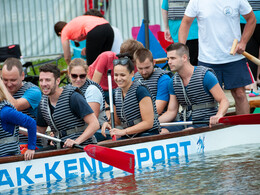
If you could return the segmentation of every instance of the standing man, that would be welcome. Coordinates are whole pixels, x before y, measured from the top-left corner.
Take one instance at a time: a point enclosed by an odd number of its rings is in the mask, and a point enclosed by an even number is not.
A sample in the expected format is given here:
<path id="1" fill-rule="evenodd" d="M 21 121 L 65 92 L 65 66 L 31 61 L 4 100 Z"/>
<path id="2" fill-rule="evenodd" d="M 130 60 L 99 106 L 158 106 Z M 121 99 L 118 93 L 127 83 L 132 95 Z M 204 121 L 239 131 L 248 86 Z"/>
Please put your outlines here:
<path id="1" fill-rule="evenodd" d="M 160 123 L 165 122 L 170 122 L 174 120 L 177 115 L 179 108 L 180 104 L 184 110 L 179 114 L 182 121 L 193 120 L 210 120 L 210 126 L 218 123 L 219 118 L 224 116 L 229 106 L 229 102 L 220 86 L 216 77 L 212 69 L 201 66 L 192 66 L 189 60 L 189 50 L 187 46 L 181 43 L 174 43 L 167 48 L 167 53 L 168 63 L 172 71 L 176 72 L 169 83 L 170 100 L 168 106 L 167 112 L 166 112 L 161 116 L 159 118 Z M 173 126 L 169 127 L 165 127 L 171 132 L 181 130 L 185 128 L 184 126 Z M 200 127 L 206 125 L 200 124 L 198 125 L 190 125 L 187 127 Z"/>
<path id="2" fill-rule="evenodd" d="M 40 67 L 39 72 L 40 72 L 39 76 L 40 86 L 43 92 L 43 96 L 39 107 L 37 119 L 37 130 L 42 133 L 45 133 L 47 126 L 50 126 L 55 135 L 60 138 L 65 142 L 63 146 L 71 147 L 75 144 L 83 144 L 96 143 L 95 137 L 93 136 L 95 132 L 100 128 L 99 123 L 95 115 L 83 96 L 79 91 L 78 88 L 68 85 L 63 88 L 59 88 L 60 80 L 60 71 L 57 66 L 51 64 L 47 64 Z"/>
<path id="3" fill-rule="evenodd" d="M 216 72 L 220 85 L 224 84 L 224 88 L 230 90 L 235 101 L 236 105 L 236 114 L 249 114 L 249 105 L 245 91 L 245 86 L 252 83 L 251 82 L 250 74 L 247 67 L 245 58 L 241 55 L 244 51 L 247 43 L 254 31 L 256 23 L 255 16 L 249 3 L 245 0 L 234 1 L 204 0 L 190 0 L 180 27 L 179 34 L 179 40 L 182 44 L 186 42 L 190 27 L 194 19 L 197 18 L 199 30 L 199 60 L 198 64 L 212 68 Z M 243 33 L 241 37 L 240 22 L 240 14 L 244 17 L 247 22 Z M 234 39 L 238 39 L 239 42 L 235 50 L 235 55 L 233 56 L 229 54 Z"/>
<path id="4" fill-rule="evenodd" d="M 134 77 L 137 81 L 139 79 L 145 84 L 149 87 L 151 93 L 156 100 L 156 106 L 158 114 L 161 115 L 167 108 L 169 97 L 168 84 L 172 75 L 173 74 L 169 71 L 162 70 L 161 68 L 154 68 L 155 62 L 153 59 L 152 53 L 147 49 L 143 48 L 138 50 L 134 53 L 134 59 L 136 67 L 138 71 L 139 72 L 136 72 Z"/>
<path id="5" fill-rule="evenodd" d="M 180 27 L 181 21 L 184 15 L 184 12 L 190 0 L 163 0 L 162 7 L 162 15 L 165 28 L 165 38 L 168 42 L 169 41 L 179 42 L 178 37 L 178 32 Z M 187 38 L 187 43 L 185 44 L 189 47 L 190 55 L 190 60 L 191 64 L 196 66 L 198 63 L 198 29 L 197 20 L 195 19 L 192 23 L 191 25 L 189 34 Z"/>
<path id="6" fill-rule="evenodd" d="M 23 82 L 25 76 L 21 62 L 16 58 L 9 58 L 7 59 L 6 59 L 3 65 L 2 72 L 2 79 L 4 84 L 3 87 L 5 90 L 7 98 L 18 111 L 20 111 L 36 120 L 38 106 L 40 102 L 41 98 L 41 91 L 38 86 L 37 86 L 30 82 Z M 28 137 L 22 134 L 19 136 L 19 140 L 20 144 L 23 143 L 28 143 Z M 37 139 L 37 145 L 39 148 L 42 144 L 41 143 L 41 138 Z"/>

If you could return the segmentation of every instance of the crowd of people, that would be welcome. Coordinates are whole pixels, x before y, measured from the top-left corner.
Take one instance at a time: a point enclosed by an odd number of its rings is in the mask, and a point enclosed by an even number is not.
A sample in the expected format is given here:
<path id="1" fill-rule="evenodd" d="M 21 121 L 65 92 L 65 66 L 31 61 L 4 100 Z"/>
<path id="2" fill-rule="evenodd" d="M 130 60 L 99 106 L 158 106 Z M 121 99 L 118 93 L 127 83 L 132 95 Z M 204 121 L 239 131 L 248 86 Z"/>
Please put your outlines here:
<path id="1" fill-rule="evenodd" d="M 62 21 L 55 23 L 55 33 L 61 37 L 65 60 L 68 65 L 68 73 L 70 84 L 60 87 L 60 76 L 61 72 L 56 65 L 48 64 L 42 65 L 39 69 L 39 87 L 29 82 L 24 82 L 24 74 L 21 62 L 15 58 L 8 58 L 3 64 L 0 82 L 0 157 L 20 154 L 19 144 L 28 143 L 28 149 L 24 154 L 25 161 L 33 158 L 36 147 L 41 150 L 65 147 L 71 147 L 75 144 L 85 145 L 102 141 L 110 141 L 114 136 L 118 140 L 166 133 L 199 127 L 208 126 L 204 124 L 200 124 L 185 126 L 172 126 L 161 128 L 160 123 L 177 121 L 208 120 L 210 126 L 217 124 L 219 119 L 225 115 L 229 106 L 229 102 L 222 88 L 230 90 L 235 100 L 236 114 L 249 114 L 249 105 L 245 92 L 245 86 L 252 83 L 246 60 L 241 54 L 246 50 L 248 42 L 253 34 L 259 40 L 259 33 L 254 32 L 256 24 L 259 20 L 259 3 L 253 4 L 256 8 L 252 9 L 248 1 L 222 2 L 215 0 L 183 0 L 182 2 L 168 1 L 163 1 L 162 12 L 165 28 L 165 39 L 175 41 L 167 49 L 167 56 L 170 72 L 154 67 L 154 61 L 152 53 L 136 40 L 128 39 L 121 44 L 119 55 L 111 50 L 114 39 L 114 32 L 109 23 L 102 17 L 89 13 L 78 17 L 67 23 Z M 79 58 L 71 60 L 69 40 L 80 41 L 86 39 L 86 61 Z M 51 131 L 50 135 L 61 139 L 63 144 L 48 142 L 36 137 L 36 132 L 45 134 L 48 127 Z M 112 71 L 112 98 L 109 91 L 107 73 L 109 69 Z M 114 99 L 114 117 L 105 111 L 109 110 L 109 97 Z M 239 43 L 235 49 L 235 55 L 230 55 L 229 52 L 234 39 L 238 39 Z M 27 128 L 29 132 L 25 135 L 19 133 L 19 126 Z M 242 34 L 240 27 L 240 14 L 245 20 Z"/>

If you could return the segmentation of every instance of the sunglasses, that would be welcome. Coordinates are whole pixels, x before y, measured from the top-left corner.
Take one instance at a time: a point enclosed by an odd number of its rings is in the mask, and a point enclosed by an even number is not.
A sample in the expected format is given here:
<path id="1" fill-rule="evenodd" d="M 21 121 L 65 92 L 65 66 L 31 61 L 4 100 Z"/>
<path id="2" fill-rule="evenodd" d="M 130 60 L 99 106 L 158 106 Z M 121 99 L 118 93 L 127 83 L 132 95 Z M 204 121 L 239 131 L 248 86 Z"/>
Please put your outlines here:
<path id="1" fill-rule="evenodd" d="M 79 77 L 81 79 L 85 79 L 86 78 L 86 74 L 82 74 L 78 75 L 76 74 L 71 74 L 71 76 L 73 79 L 77 79 Z"/>
<path id="2" fill-rule="evenodd" d="M 115 66 L 120 64 L 121 65 L 125 65 L 131 63 L 131 61 L 130 63 L 131 59 L 127 57 L 123 57 L 125 58 L 121 58 L 113 60 L 113 65 Z"/>

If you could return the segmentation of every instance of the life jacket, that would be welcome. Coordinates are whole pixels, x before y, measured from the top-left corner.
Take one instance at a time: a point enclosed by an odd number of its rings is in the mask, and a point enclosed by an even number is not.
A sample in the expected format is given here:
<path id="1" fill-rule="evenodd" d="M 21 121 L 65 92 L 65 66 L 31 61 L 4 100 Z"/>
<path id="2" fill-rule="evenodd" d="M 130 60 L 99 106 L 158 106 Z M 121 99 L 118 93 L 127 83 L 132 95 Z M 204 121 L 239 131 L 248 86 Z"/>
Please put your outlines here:
<path id="1" fill-rule="evenodd" d="M 168 0 L 168 19 L 171 20 L 180 20 L 183 18 L 185 11 L 185 10 L 189 2 L 189 0 Z"/>
<path id="2" fill-rule="evenodd" d="M 71 139 L 75 139 L 79 137 L 84 131 L 86 129 L 87 125 L 84 120 L 79 118 L 73 114 L 70 108 L 70 98 L 72 94 L 76 91 L 80 93 L 82 95 L 79 89 L 70 85 L 68 85 L 64 87 L 56 105 L 54 112 L 51 117 L 50 105 L 48 97 L 49 96 L 43 95 L 40 104 L 40 108 L 44 119 L 53 132 L 55 133 L 57 137 L 64 141 L 69 138 Z M 93 143 L 95 142 L 95 138 L 93 137 L 91 138 L 90 138 L 81 144 L 88 144 Z"/>
<path id="3" fill-rule="evenodd" d="M 135 77 L 136 80 L 141 80 L 141 82 L 145 84 L 147 86 L 148 86 L 150 91 L 154 98 L 157 96 L 157 92 L 158 84 L 157 84 L 160 77 L 166 74 L 170 76 L 171 77 L 172 77 L 172 73 L 170 71 L 166 71 L 160 68 L 154 68 L 154 70 L 152 74 L 148 79 L 144 79 L 139 72 L 136 72 L 134 77 Z"/>
<path id="4" fill-rule="evenodd" d="M 79 88 L 84 95 L 87 89 L 90 85 L 95 85 L 100 91 L 103 97 L 103 100 L 102 109 L 99 114 L 98 119 L 98 120 L 100 124 L 101 127 L 103 123 L 109 120 L 107 119 L 106 115 L 105 110 L 105 95 L 103 90 L 101 86 L 95 82 L 91 80 L 87 79 L 83 86 Z"/>
<path id="5" fill-rule="evenodd" d="M 22 87 L 13 95 L 13 98 L 17 99 L 21 98 L 28 89 L 32 87 L 39 87 L 30 82 L 24 82 Z M 19 138 L 20 143 L 28 143 L 28 137 L 25 135 L 21 134 L 20 133 Z M 35 120 L 36 120 L 36 117 L 28 111 L 30 110 L 28 109 L 24 110 L 21 111 L 21 112 L 29 116 Z M 42 139 L 41 138 L 37 138 L 36 145 L 40 145 L 41 147 L 42 143 Z"/>
<path id="6" fill-rule="evenodd" d="M 1 118 L 0 116 L 0 157 L 4 156 L 8 156 L 20 154 L 19 141 L 19 127 L 17 126 L 13 127 L 15 128 L 14 131 L 13 135 L 3 129 Z M 1 103 L 0 101 L 0 113 L 4 106 L 9 106 L 14 109 L 15 109 L 12 104 L 6 101 L 2 101 Z"/>
<path id="7" fill-rule="evenodd" d="M 136 96 L 136 92 L 139 86 L 145 86 L 149 91 L 149 88 L 143 84 L 140 80 L 135 80 L 129 89 L 124 99 L 123 96 L 121 88 L 116 88 L 115 93 L 115 103 L 117 116 L 118 116 L 120 120 L 123 127 L 125 128 L 133 126 L 137 124 L 142 121 L 138 100 Z M 152 101 L 153 103 L 154 115 L 154 120 L 153 127 L 150 129 L 142 133 L 131 135 L 130 137 L 142 136 L 142 134 L 148 133 L 153 134 L 157 134 L 161 131 L 160 126 L 158 118 L 158 116 L 154 101 Z"/>
<path id="8" fill-rule="evenodd" d="M 173 85 L 177 99 L 179 103 L 183 108 L 183 110 L 180 115 L 181 119 L 185 121 L 185 119 L 190 117 L 191 116 L 192 116 L 192 120 L 209 120 L 209 118 L 217 113 L 218 109 L 218 104 L 215 100 L 213 96 L 206 93 L 204 89 L 203 82 L 204 77 L 207 71 L 211 71 L 214 73 L 212 69 L 201 66 L 197 66 L 197 67 L 192 76 L 189 83 L 186 88 L 186 90 L 184 86 L 182 80 L 179 75 L 178 73 L 175 73 L 173 80 Z"/>
<path id="9" fill-rule="evenodd" d="M 251 6 L 253 10 L 253 11 L 257 11 L 260 10 L 260 1 L 258 0 L 248 0 L 248 1 Z"/>

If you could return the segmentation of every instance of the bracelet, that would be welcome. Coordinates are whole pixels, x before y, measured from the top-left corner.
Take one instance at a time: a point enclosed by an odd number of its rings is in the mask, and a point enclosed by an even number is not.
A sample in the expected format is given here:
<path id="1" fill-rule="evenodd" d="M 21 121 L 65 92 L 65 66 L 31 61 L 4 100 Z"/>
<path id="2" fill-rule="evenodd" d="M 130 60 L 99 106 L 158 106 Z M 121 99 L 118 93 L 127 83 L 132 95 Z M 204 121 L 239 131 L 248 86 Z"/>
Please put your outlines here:
<path id="1" fill-rule="evenodd" d="M 105 111 L 109 111 L 110 109 L 110 107 L 106 107 L 105 110 Z"/>

